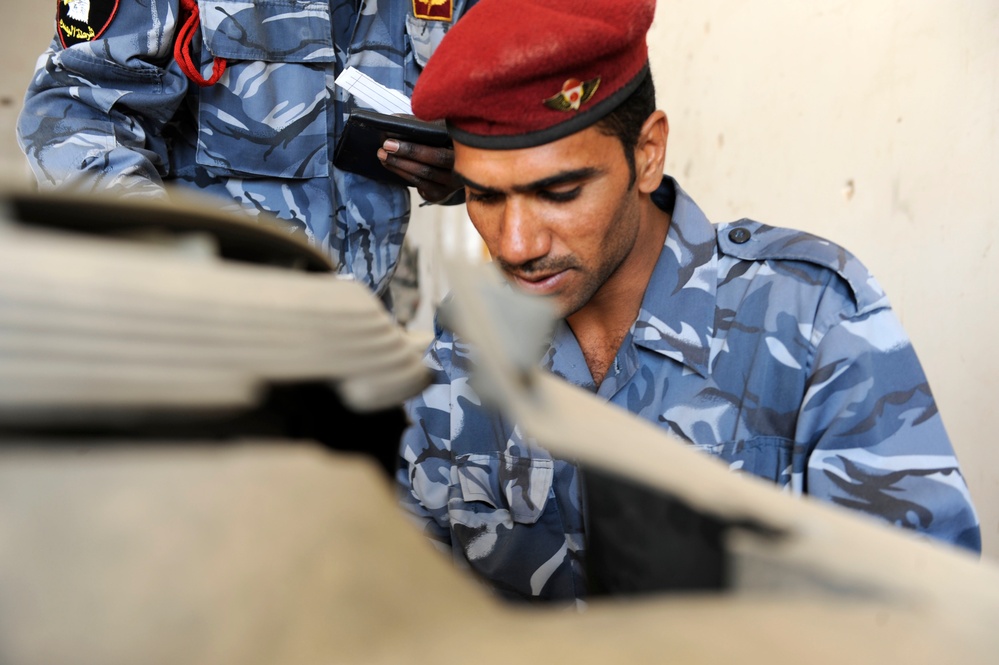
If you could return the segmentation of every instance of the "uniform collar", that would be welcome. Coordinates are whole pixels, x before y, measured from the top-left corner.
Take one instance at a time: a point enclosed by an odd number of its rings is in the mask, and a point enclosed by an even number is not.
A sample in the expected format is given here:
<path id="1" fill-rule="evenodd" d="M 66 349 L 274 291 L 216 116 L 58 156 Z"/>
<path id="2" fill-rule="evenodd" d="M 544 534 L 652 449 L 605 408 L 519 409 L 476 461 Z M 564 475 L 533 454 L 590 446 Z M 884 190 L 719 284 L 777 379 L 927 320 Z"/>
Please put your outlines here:
<path id="1" fill-rule="evenodd" d="M 717 267 L 716 237 L 714 228 L 700 209 L 670 176 L 664 176 L 662 184 L 651 196 L 657 206 L 672 216 L 666 239 L 646 290 L 632 336 L 632 344 L 674 359 L 703 376 L 707 376 L 714 321 Z M 592 391 L 596 390 L 578 343 L 565 320 L 557 321 L 553 341 L 541 364 L 549 370 L 572 383 Z M 613 375 L 604 380 L 613 393 Z M 629 376 L 634 368 L 624 372 Z M 635 358 L 629 365 L 640 362 Z M 625 356 L 634 356 L 626 351 Z"/>
<path id="2" fill-rule="evenodd" d="M 710 344 L 713 336 L 718 267 L 717 246 L 715 229 L 701 210 L 670 176 L 664 176 L 662 183 L 653 195 L 654 203 L 667 212 L 672 201 L 672 217 L 666 240 L 645 293 L 634 331 L 634 344 L 679 361 L 704 377 L 709 373 Z"/>

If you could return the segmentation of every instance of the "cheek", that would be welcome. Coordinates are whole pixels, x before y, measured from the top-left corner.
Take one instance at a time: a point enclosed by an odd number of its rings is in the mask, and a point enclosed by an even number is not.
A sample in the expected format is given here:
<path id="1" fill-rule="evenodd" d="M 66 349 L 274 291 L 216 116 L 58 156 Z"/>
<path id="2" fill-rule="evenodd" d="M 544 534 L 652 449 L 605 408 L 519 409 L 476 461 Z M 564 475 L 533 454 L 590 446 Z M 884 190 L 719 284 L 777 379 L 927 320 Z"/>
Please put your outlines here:
<path id="1" fill-rule="evenodd" d="M 561 218 L 554 225 L 558 230 L 557 235 L 580 254 L 587 249 L 599 252 L 601 247 L 617 234 L 621 222 L 619 200 L 615 198 L 596 197 L 574 208 L 574 212 Z"/>
<path id="2" fill-rule="evenodd" d="M 488 215 L 474 214 L 470 208 L 468 213 L 473 227 L 480 237 L 491 255 L 494 255 L 498 241 L 500 224 L 497 219 L 491 219 Z"/>
<path id="3" fill-rule="evenodd" d="M 624 201 L 617 199 L 610 205 L 588 211 L 586 222 L 581 224 L 577 233 L 574 237 L 572 250 L 583 265 L 587 266 L 594 275 L 601 275 L 605 279 L 611 271 L 622 263 L 636 247 L 639 223 L 636 211 Z"/>

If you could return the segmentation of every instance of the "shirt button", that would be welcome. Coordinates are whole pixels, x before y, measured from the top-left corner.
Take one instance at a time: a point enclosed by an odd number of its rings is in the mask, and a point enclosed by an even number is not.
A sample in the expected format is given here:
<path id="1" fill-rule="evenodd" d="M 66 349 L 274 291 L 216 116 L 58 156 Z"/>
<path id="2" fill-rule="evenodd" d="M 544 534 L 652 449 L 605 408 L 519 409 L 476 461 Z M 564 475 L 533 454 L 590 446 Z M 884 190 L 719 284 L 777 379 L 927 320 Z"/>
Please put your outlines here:
<path id="1" fill-rule="evenodd" d="M 739 227 L 731 230 L 728 235 L 729 239 L 736 244 L 744 244 L 750 239 L 751 235 L 750 231 L 744 228 Z"/>

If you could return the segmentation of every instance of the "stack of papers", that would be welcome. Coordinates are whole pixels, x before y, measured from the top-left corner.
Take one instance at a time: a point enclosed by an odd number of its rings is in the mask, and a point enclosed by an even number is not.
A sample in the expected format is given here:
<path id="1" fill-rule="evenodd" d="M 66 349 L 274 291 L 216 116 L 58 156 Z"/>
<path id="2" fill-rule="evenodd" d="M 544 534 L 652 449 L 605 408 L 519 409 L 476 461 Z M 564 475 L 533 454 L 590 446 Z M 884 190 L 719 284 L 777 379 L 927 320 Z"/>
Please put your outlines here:
<path id="1" fill-rule="evenodd" d="M 353 67 L 348 67 L 335 79 L 335 83 L 376 111 L 387 114 L 396 114 L 413 115 L 409 98 L 400 92 L 390 89 Z"/>

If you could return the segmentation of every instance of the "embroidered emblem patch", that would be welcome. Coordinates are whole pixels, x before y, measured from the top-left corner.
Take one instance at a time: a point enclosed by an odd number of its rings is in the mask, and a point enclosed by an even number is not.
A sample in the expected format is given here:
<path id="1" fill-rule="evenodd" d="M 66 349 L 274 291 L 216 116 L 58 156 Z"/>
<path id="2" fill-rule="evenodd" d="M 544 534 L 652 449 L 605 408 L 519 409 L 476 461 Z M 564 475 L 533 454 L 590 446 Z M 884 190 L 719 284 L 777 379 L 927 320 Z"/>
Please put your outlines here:
<path id="1" fill-rule="evenodd" d="M 579 110 L 580 106 L 591 98 L 597 89 L 601 79 L 599 77 L 583 82 L 576 79 L 570 79 L 565 81 L 560 92 L 553 96 L 542 101 L 546 106 L 552 109 L 562 111 Z"/>
<path id="2" fill-rule="evenodd" d="M 413 0 L 413 13 L 416 18 L 428 20 L 445 21 L 451 21 L 453 16 L 453 0 Z"/>
<path id="3" fill-rule="evenodd" d="M 118 0 L 57 0 L 57 31 L 63 46 L 67 48 L 75 44 L 91 41 L 99 37 L 109 26 L 118 8 Z"/>

